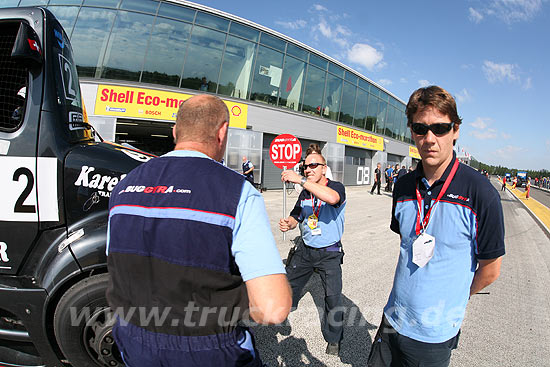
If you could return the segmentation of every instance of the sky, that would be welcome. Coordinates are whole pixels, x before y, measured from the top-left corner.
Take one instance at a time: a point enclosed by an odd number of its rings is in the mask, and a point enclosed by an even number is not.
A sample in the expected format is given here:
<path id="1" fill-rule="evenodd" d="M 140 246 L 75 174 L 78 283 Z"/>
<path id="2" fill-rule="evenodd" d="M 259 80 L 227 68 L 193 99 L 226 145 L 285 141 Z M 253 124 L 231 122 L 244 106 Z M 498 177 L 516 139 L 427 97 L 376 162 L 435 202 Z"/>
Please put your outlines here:
<path id="1" fill-rule="evenodd" d="M 550 101 L 550 49 L 548 45 L 550 33 L 550 0 L 458 0 L 452 1 L 430 0 L 404 1 L 386 0 L 342 0 L 338 1 L 282 0 L 263 2 L 248 0 L 200 0 L 195 2 L 244 18 L 293 38 L 337 60 L 382 86 L 406 103 L 412 92 L 420 87 L 436 84 L 447 90 L 455 97 L 462 121 L 458 146 L 482 163 L 520 169 L 550 170 L 550 119 L 547 112 Z"/>

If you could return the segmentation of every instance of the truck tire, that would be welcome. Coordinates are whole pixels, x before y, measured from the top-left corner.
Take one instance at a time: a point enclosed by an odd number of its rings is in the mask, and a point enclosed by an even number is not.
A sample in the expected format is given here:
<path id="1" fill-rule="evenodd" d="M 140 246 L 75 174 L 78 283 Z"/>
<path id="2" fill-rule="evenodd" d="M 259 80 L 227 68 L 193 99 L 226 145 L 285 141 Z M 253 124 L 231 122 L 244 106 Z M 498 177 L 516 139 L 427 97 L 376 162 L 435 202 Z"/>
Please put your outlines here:
<path id="1" fill-rule="evenodd" d="M 62 352 L 73 367 L 105 367 L 124 366 L 111 332 L 114 321 L 107 303 L 105 294 L 109 278 L 109 274 L 100 274 L 81 280 L 70 288 L 61 298 L 56 308 L 54 316 L 54 331 L 57 342 Z"/>

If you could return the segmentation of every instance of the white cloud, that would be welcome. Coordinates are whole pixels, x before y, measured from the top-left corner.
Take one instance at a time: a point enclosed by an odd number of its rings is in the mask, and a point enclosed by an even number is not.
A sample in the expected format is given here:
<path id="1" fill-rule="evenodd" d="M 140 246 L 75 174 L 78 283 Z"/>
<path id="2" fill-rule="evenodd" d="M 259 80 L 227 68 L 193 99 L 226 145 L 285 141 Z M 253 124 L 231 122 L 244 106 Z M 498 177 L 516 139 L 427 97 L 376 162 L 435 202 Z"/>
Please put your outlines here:
<path id="1" fill-rule="evenodd" d="M 372 71 L 376 67 L 382 67 L 386 64 L 382 62 L 383 58 L 383 53 L 377 50 L 373 47 L 367 44 L 361 43 L 356 43 L 349 49 L 347 53 L 347 57 L 349 61 L 363 66 Z"/>
<path id="2" fill-rule="evenodd" d="M 543 2 L 546 0 L 492 0 L 488 1 L 480 2 L 481 8 L 475 9 L 469 7 L 469 19 L 474 22 L 477 23 L 481 22 L 485 17 L 494 17 L 509 25 L 518 22 L 528 22 L 537 16 L 542 10 Z"/>
<path id="3" fill-rule="evenodd" d="M 475 121 L 469 124 L 471 126 L 477 129 L 481 130 L 486 129 L 491 122 L 491 120 L 490 118 L 486 118 L 478 117 Z"/>
<path id="4" fill-rule="evenodd" d="M 458 102 L 461 103 L 466 102 L 471 100 L 471 97 L 468 91 L 464 88 L 463 90 L 458 93 L 455 96 Z"/>
<path id="5" fill-rule="evenodd" d="M 469 133 L 472 135 L 476 138 L 480 140 L 483 140 L 496 139 L 498 135 L 497 134 L 496 130 L 491 128 L 489 128 L 485 130 L 475 130 Z"/>
<path id="6" fill-rule="evenodd" d="M 532 87 L 532 81 L 531 77 L 528 77 L 525 81 L 522 87 L 525 90 L 531 89 Z"/>
<path id="7" fill-rule="evenodd" d="M 483 18 L 483 15 L 478 11 L 470 7 L 469 10 L 469 18 L 472 22 L 476 23 L 480 23 Z"/>
<path id="8" fill-rule="evenodd" d="M 387 79 L 380 79 L 379 81 L 378 79 L 378 84 L 379 84 L 385 87 L 388 87 L 394 83 L 391 80 Z"/>
<path id="9" fill-rule="evenodd" d="M 288 22 L 280 21 L 275 21 L 275 24 L 282 26 L 284 28 L 294 30 L 302 29 L 306 27 L 307 23 L 305 20 L 299 19 L 300 20 L 292 21 L 286 21 Z"/>
<path id="10" fill-rule="evenodd" d="M 525 149 L 524 148 L 510 145 L 505 146 L 505 147 L 497 149 L 495 152 L 497 156 L 504 159 L 508 159 L 512 158 L 519 153 L 525 151 Z"/>
<path id="11" fill-rule="evenodd" d="M 501 132 L 501 134 L 502 138 L 506 140 L 507 139 L 509 139 L 513 136 L 512 135 L 507 133 Z"/>
<path id="12" fill-rule="evenodd" d="M 423 80 L 419 80 L 418 82 L 421 88 L 427 87 L 434 84 L 429 81 L 424 79 Z"/>
<path id="13" fill-rule="evenodd" d="M 327 11 L 329 10 L 325 7 L 319 4 L 314 4 L 313 7 L 314 10 L 317 11 Z"/>
<path id="14" fill-rule="evenodd" d="M 404 77 L 400 78 L 400 83 L 406 83 L 409 81 L 405 78 Z"/>
<path id="15" fill-rule="evenodd" d="M 486 60 L 483 64 L 482 69 L 487 79 L 491 83 L 499 82 L 506 80 L 515 82 L 520 80 L 520 78 L 516 72 L 517 66 L 510 64 L 501 64 L 495 63 L 491 61 Z"/>

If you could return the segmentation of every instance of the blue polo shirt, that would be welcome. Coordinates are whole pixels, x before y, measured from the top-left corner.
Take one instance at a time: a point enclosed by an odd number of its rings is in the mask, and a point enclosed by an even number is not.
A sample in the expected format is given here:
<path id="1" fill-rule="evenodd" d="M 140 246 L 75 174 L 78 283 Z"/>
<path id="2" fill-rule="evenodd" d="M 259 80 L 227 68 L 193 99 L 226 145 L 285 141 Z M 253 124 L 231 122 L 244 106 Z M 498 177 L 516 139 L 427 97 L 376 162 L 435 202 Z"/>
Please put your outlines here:
<path id="1" fill-rule="evenodd" d="M 499 194 L 486 178 L 470 167 L 460 163 L 453 179 L 444 195 L 434 207 L 426 232 L 435 237 L 435 248 L 433 258 L 422 269 L 412 262 L 412 244 L 417 237 L 415 231 L 418 209 L 416 190 L 417 186 L 422 197 L 422 216 L 432 206 L 450 172 L 457 155 L 453 154 L 453 159 L 441 178 L 429 186 L 420 163 L 416 170 L 405 175 L 397 182 L 393 192 L 393 205 L 391 229 L 401 235 L 400 252 L 392 290 L 384 312 L 388 321 L 400 334 L 422 342 L 433 343 L 444 342 L 455 336 L 461 327 L 469 297 L 470 288 L 478 263 L 478 259 L 493 259 L 504 255 L 504 225 L 502 209 Z"/>
<path id="2" fill-rule="evenodd" d="M 303 241 L 308 246 L 318 248 L 328 247 L 340 241 L 344 230 L 344 216 L 346 203 L 345 186 L 339 182 L 328 180 L 327 186 L 339 193 L 340 201 L 334 205 L 330 205 L 318 199 L 315 199 L 310 192 L 306 190 L 302 190 L 295 205 L 290 215 L 296 219 L 299 223 Z M 315 211 L 319 210 L 318 221 L 318 226 L 321 230 L 321 235 L 313 235 L 311 229 L 307 224 L 308 217 L 313 214 L 313 206 L 315 203 Z"/>

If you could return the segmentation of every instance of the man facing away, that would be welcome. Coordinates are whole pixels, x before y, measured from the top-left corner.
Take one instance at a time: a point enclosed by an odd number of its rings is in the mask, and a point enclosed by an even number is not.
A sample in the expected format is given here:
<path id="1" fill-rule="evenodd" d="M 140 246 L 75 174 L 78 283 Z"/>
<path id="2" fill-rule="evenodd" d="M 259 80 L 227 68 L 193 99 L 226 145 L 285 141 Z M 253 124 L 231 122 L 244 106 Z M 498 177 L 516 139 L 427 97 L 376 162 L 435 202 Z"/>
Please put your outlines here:
<path id="1" fill-rule="evenodd" d="M 332 181 L 326 178 L 326 160 L 321 154 L 313 152 L 306 156 L 304 165 L 306 177 L 302 177 L 292 170 L 286 170 L 282 172 L 282 180 L 286 182 L 300 183 L 304 189 L 300 194 L 294 208 L 291 212 L 289 217 L 280 219 L 279 228 L 283 232 L 293 229 L 300 223 L 300 228 L 304 245 L 297 248 L 291 262 L 286 264 L 286 268 L 293 295 L 293 310 L 297 305 L 302 291 L 315 269 L 319 272 L 325 293 L 325 307 L 323 316 L 322 329 L 323 335 L 327 343 L 326 354 L 338 355 L 343 334 L 342 285 L 342 274 L 341 265 L 344 254 L 342 248 L 341 240 L 344 228 L 345 196 L 345 188 L 340 182 Z"/>
<path id="2" fill-rule="evenodd" d="M 370 194 L 372 195 L 374 192 L 375 188 L 377 188 L 377 194 L 380 195 L 381 195 L 380 191 L 381 183 L 381 165 L 379 162 L 375 170 L 375 181 L 371 189 Z"/>
<path id="3" fill-rule="evenodd" d="M 458 162 L 452 147 L 459 136 L 460 118 L 457 113 L 455 100 L 448 92 L 436 85 L 418 89 L 411 96 L 406 109 L 408 124 L 422 160 L 414 171 L 399 179 L 394 187 L 391 229 L 400 235 L 401 246 L 392 289 L 384 313 L 383 321 L 373 345 L 369 366 L 374 365 L 377 358 L 391 358 L 391 366 L 419 366 L 444 367 L 449 365 L 451 350 L 457 347 L 460 330 L 469 298 L 496 280 L 500 274 L 501 258 L 505 253 L 503 216 L 499 195 L 493 186 L 473 169 Z"/>
<path id="4" fill-rule="evenodd" d="M 127 367 L 194 366 L 262 366 L 251 332 L 238 322 L 249 315 L 254 321 L 267 324 L 280 323 L 286 319 L 291 305 L 291 295 L 284 269 L 271 232 L 262 197 L 242 176 L 219 163 L 225 152 L 229 116 L 227 108 L 219 98 L 209 95 L 199 95 L 186 100 L 179 108 L 173 133 L 176 143 L 175 150 L 141 165 L 132 171 L 116 186 L 110 199 L 108 242 L 108 266 L 111 279 L 107 294 L 108 303 L 118 314 L 113 333 Z M 161 316 L 147 319 L 148 314 Z"/>

